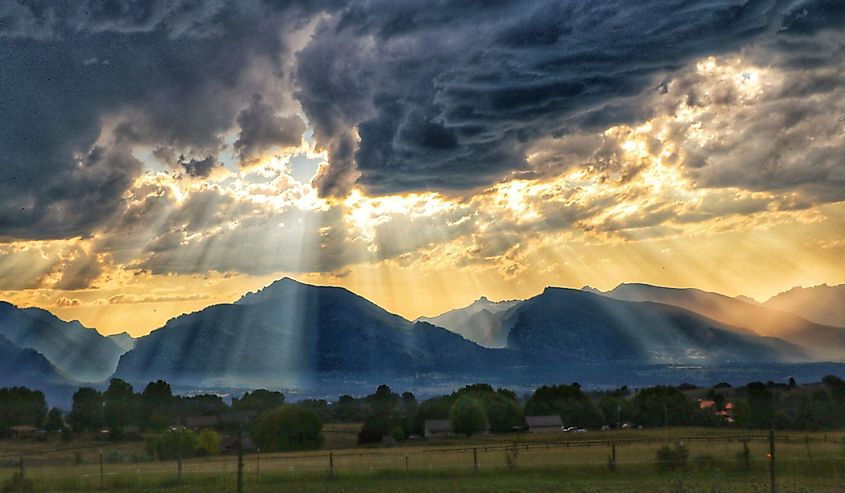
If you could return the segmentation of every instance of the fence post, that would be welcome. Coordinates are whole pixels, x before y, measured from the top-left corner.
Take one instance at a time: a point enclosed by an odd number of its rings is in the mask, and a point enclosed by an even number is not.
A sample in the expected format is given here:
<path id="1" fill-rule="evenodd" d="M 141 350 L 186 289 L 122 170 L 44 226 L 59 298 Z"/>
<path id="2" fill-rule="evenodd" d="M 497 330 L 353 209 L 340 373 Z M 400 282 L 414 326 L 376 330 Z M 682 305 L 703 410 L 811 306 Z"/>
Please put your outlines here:
<path id="1" fill-rule="evenodd" d="M 330 478 L 334 478 L 334 469 L 333 452 L 329 452 L 329 474 Z"/>
<path id="2" fill-rule="evenodd" d="M 239 426 L 238 443 L 237 449 L 238 455 L 237 480 L 237 493 L 243 493 L 243 466 L 244 468 L 243 459 L 243 425 Z"/>
<path id="3" fill-rule="evenodd" d="M 616 465 L 617 461 L 616 456 L 616 449 L 615 442 L 611 442 L 611 456 L 609 464 L 611 472 L 616 470 Z"/>
<path id="4" fill-rule="evenodd" d="M 181 450 L 179 450 L 177 454 L 177 481 L 180 486 L 184 485 L 183 484 L 183 478 L 182 473 L 183 469 L 182 464 L 182 457 Z"/>
<path id="5" fill-rule="evenodd" d="M 479 467 L 477 453 L 477 448 L 473 448 L 474 471 L 477 473 L 479 471 Z"/>
<path id="6" fill-rule="evenodd" d="M 813 465 L 813 460 L 811 452 L 809 445 L 809 439 L 808 435 L 805 435 L 805 446 L 809 462 L 812 467 Z"/>
<path id="7" fill-rule="evenodd" d="M 260 459 L 261 457 L 260 452 L 260 448 L 256 448 L 257 457 L 256 458 L 256 480 L 260 482 Z"/>
<path id="8" fill-rule="evenodd" d="M 405 452 L 405 459 L 406 471 L 410 470 L 409 469 L 409 459 L 408 454 L 409 453 Z"/>
<path id="9" fill-rule="evenodd" d="M 100 489 L 103 490 L 104 488 L 104 470 L 103 457 L 103 453 L 102 449 L 99 449 L 99 461 Z"/>
<path id="10" fill-rule="evenodd" d="M 775 432 L 774 428 L 771 428 L 769 433 L 770 451 L 770 493 L 777 493 L 776 478 L 776 468 L 775 443 Z"/>
<path id="11" fill-rule="evenodd" d="M 19 475 L 21 479 L 25 479 L 25 469 L 24 460 L 23 456 L 20 457 L 19 466 Z"/>

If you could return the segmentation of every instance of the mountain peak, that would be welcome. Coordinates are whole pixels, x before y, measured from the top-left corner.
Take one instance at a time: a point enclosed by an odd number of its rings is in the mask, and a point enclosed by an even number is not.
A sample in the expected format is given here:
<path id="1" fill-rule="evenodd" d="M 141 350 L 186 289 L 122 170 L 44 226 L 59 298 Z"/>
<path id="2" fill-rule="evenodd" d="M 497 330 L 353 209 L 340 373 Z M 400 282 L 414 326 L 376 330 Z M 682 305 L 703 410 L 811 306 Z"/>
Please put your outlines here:
<path id="1" fill-rule="evenodd" d="M 602 294 L 604 293 L 600 290 L 589 285 L 585 285 L 580 288 L 581 292 L 582 291 L 595 294 Z"/>

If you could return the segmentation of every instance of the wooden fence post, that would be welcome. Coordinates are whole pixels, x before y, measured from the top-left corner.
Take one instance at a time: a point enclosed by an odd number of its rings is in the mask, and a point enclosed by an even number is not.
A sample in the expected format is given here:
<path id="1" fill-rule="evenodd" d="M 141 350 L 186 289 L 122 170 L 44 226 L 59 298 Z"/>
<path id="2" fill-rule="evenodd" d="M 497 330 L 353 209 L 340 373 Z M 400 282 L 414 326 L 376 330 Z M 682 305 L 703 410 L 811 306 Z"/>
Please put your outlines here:
<path id="1" fill-rule="evenodd" d="M 776 478 L 776 467 L 775 444 L 775 433 L 774 428 L 771 428 L 769 433 L 770 451 L 770 493 L 777 493 Z"/>
<path id="2" fill-rule="evenodd" d="M 102 449 L 99 449 L 99 467 L 100 485 L 100 489 L 103 490 L 104 488 L 104 470 L 103 457 L 103 453 Z"/>

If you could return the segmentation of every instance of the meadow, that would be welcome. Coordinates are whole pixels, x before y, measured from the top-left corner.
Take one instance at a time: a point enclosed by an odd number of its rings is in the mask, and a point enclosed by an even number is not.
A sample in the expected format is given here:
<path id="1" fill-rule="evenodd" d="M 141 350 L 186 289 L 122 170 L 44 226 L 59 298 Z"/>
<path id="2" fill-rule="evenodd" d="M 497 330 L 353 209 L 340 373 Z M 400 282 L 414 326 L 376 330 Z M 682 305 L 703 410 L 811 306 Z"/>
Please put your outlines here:
<path id="1" fill-rule="evenodd" d="M 244 492 L 306 491 L 311 492 L 430 492 L 434 491 L 605 492 L 638 490 L 676 492 L 769 492 L 769 445 L 767 431 L 690 428 L 606 431 L 581 433 L 513 434 L 436 440 L 405 440 L 393 447 L 356 447 L 354 440 L 356 425 L 332 425 L 325 430 L 326 444 L 323 450 L 305 453 L 246 454 L 244 458 Z M 113 443 L 81 440 L 67 444 L 59 441 L 33 442 L 7 440 L 0 442 L 0 480 L 5 481 L 18 471 L 23 456 L 26 477 L 36 492 L 83 492 L 100 490 L 118 492 L 161 491 L 198 492 L 236 492 L 237 456 L 227 455 L 182 461 L 181 477 L 176 462 L 143 461 L 143 444 L 139 442 Z M 776 434 L 776 472 L 779 492 L 845 492 L 845 432 L 781 433 Z M 676 464 L 657 463 L 656 452 L 663 444 L 680 442 L 687 448 L 688 458 Z M 101 475 L 99 458 L 101 449 L 104 458 Z"/>

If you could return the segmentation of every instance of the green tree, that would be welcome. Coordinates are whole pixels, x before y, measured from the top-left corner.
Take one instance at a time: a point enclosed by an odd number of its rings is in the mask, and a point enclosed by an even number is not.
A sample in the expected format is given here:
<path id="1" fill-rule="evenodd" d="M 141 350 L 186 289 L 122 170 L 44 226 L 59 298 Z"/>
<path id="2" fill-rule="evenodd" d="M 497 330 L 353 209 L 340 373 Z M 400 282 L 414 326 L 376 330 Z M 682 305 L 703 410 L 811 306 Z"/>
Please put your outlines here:
<path id="1" fill-rule="evenodd" d="M 155 436 L 148 437 L 146 444 L 147 452 L 150 456 L 156 457 L 159 460 L 172 460 L 179 457 L 186 458 L 194 456 L 196 454 L 198 443 L 196 433 L 190 430 L 181 430 L 179 431 L 171 431 Z"/>
<path id="2" fill-rule="evenodd" d="M 453 430 L 457 433 L 469 436 L 484 431 L 488 429 L 488 418 L 483 405 L 480 401 L 468 395 L 462 395 L 455 401 L 450 414 Z"/>
<path id="3" fill-rule="evenodd" d="M 749 412 L 746 421 L 740 424 L 748 427 L 759 428 L 766 428 L 773 426 L 775 413 L 774 402 L 774 396 L 770 390 L 762 382 L 752 382 L 745 386 L 746 398 Z"/>
<path id="4" fill-rule="evenodd" d="M 221 438 L 220 434 L 212 430 L 204 430 L 197 436 L 196 445 L 196 454 L 202 456 L 209 456 L 218 455 L 221 450 Z"/>
<path id="5" fill-rule="evenodd" d="M 601 411 L 581 389 L 579 385 L 558 385 L 556 386 L 545 386 L 538 388 L 526 403 L 525 415 L 559 415 L 564 425 L 591 428 L 600 427 L 604 421 Z"/>
<path id="6" fill-rule="evenodd" d="M 256 443 L 262 450 L 273 451 L 310 450 L 319 448 L 323 442 L 322 429 L 322 424 L 314 412 L 296 405 L 286 405 L 265 412 L 256 419 L 251 434 Z"/>
<path id="7" fill-rule="evenodd" d="M 491 432 L 502 433 L 512 432 L 514 428 L 518 428 L 523 425 L 524 419 L 521 407 L 513 400 L 500 393 L 495 392 L 480 395 L 478 398 L 483 404 L 489 423 L 489 428 Z"/>
<path id="8" fill-rule="evenodd" d="M 29 425 L 39 427 L 44 423 L 47 413 L 47 405 L 43 392 L 29 389 L 25 387 L 0 388 L 0 433 L 10 426 L 21 425 Z"/>
<path id="9" fill-rule="evenodd" d="M 281 392 L 273 391 L 269 391 L 265 389 L 257 389 L 251 392 L 247 392 L 240 398 L 232 398 L 232 410 L 254 411 L 258 413 L 262 413 L 280 406 L 284 403 L 285 397 Z"/>
<path id="10" fill-rule="evenodd" d="M 110 428 L 112 436 L 119 438 L 122 434 L 123 429 L 128 425 L 135 421 L 135 409 L 134 405 L 135 395 L 132 387 L 129 383 L 117 378 L 112 378 L 108 388 L 103 394 L 103 419 L 106 426 Z"/>
<path id="11" fill-rule="evenodd" d="M 682 426 L 690 424 L 693 406 L 690 400 L 679 390 L 673 387 L 660 385 L 641 390 L 634 398 L 631 403 L 634 419 L 640 424 L 648 426 Z"/>
<path id="12" fill-rule="evenodd" d="M 45 424 L 45 429 L 48 431 L 59 431 L 64 430 L 65 424 L 62 410 L 56 407 L 54 407 L 49 410 Z"/>
<path id="13" fill-rule="evenodd" d="M 73 395 L 72 402 L 72 409 L 68 416 L 68 423 L 76 430 L 97 430 L 103 426 L 103 397 L 101 393 L 94 389 L 89 387 L 82 387 Z"/>
<path id="14" fill-rule="evenodd" d="M 144 428 L 159 431 L 164 430 L 168 425 L 173 414 L 173 407 L 176 400 L 168 383 L 162 380 L 158 380 L 155 382 L 150 382 L 145 388 L 141 394 L 141 423 Z"/>

